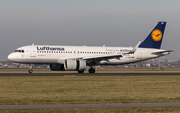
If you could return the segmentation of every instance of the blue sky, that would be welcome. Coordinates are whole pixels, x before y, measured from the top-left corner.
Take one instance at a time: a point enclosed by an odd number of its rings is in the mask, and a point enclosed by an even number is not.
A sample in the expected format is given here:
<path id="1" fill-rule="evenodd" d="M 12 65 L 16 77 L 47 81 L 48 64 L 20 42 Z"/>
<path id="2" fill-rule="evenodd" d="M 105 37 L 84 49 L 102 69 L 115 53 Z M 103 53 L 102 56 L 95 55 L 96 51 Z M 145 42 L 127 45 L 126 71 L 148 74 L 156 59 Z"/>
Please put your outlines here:
<path id="1" fill-rule="evenodd" d="M 142 0 L 128 0 L 124 1 L 118 0 L 93 0 L 89 1 L 79 0 L 15 0 L 0 0 L 0 12 L 1 16 L 0 21 L 0 35 L 1 39 L 0 44 L 0 60 L 7 60 L 7 55 L 13 51 L 20 46 L 29 45 L 33 43 L 37 44 L 56 45 L 84 45 L 101 46 L 105 44 L 108 46 L 122 46 L 126 47 L 131 46 L 135 46 L 138 41 L 143 41 L 158 21 L 167 21 L 167 24 L 162 45 L 162 49 L 174 49 L 177 51 L 165 57 L 174 60 L 180 60 L 179 40 L 180 41 L 179 35 L 180 25 L 180 13 L 179 15 L 180 7 L 180 0 L 174 0 L 173 1 L 165 0 L 148 1 Z"/>

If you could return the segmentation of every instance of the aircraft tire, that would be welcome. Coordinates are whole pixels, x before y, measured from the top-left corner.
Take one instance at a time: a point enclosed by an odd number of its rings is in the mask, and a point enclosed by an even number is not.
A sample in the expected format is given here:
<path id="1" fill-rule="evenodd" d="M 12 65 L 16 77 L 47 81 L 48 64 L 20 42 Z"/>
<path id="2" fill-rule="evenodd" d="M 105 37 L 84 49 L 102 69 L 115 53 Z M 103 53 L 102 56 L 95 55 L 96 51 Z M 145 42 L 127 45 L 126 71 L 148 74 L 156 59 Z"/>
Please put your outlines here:
<path id="1" fill-rule="evenodd" d="M 33 74 L 33 70 L 32 70 L 27 71 L 31 74 L 32 72 Z"/>
<path id="2" fill-rule="evenodd" d="M 84 73 L 84 71 L 78 71 L 78 73 Z"/>
<path id="3" fill-rule="evenodd" d="M 89 71 L 89 73 L 95 73 L 95 69 L 94 68 L 90 68 Z"/>

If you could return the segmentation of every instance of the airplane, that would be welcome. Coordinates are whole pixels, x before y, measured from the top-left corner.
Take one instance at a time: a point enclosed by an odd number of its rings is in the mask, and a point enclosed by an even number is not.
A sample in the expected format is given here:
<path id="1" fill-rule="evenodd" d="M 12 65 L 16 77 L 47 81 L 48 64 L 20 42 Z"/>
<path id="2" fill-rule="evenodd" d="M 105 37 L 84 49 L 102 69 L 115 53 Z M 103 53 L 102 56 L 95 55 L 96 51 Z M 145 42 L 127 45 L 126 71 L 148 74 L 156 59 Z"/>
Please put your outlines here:
<path id="1" fill-rule="evenodd" d="M 141 41 L 138 42 L 135 47 L 106 47 L 105 45 L 100 47 L 96 46 L 66 46 L 60 45 L 62 46 L 48 45 L 34 45 L 34 44 L 26 46 L 20 47 L 13 52 L 14 53 L 9 54 L 8 59 L 14 62 L 30 64 L 29 70 L 29 74 L 33 72 L 33 64 L 49 64 L 52 71 L 78 71 L 78 73 L 84 73 L 85 70 L 88 65 L 90 67 L 89 72 L 90 73 L 95 73 L 95 69 L 92 67 L 99 65 L 120 65 L 139 62 L 151 59 L 157 58 L 162 56 L 167 55 L 174 51 L 175 50 L 165 50 L 161 49 L 160 50 L 163 37 L 166 24 L 166 22 L 162 21 L 160 21 L 145 39 L 141 44 Z"/>

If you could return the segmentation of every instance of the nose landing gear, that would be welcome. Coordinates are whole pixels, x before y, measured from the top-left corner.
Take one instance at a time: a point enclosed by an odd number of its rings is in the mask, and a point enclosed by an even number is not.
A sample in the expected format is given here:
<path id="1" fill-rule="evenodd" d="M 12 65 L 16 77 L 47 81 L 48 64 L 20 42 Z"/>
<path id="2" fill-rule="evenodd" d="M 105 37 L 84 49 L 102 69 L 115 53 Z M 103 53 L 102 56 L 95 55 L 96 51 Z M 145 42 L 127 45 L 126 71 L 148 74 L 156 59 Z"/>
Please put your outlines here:
<path id="1" fill-rule="evenodd" d="M 30 74 L 33 73 L 33 64 L 31 64 L 29 68 L 29 71 L 28 71 Z"/>

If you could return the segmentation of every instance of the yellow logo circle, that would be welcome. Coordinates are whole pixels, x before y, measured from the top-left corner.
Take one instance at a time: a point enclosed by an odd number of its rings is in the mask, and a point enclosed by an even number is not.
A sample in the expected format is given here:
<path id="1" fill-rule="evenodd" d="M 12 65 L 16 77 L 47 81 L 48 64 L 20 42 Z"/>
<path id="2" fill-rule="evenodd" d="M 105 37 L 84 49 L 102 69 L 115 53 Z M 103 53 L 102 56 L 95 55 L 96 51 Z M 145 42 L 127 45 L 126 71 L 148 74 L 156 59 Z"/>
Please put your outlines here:
<path id="1" fill-rule="evenodd" d="M 152 33 L 151 35 L 153 40 L 156 41 L 160 41 L 162 38 L 162 33 L 159 29 L 155 29 Z"/>

